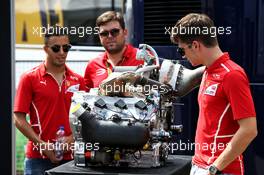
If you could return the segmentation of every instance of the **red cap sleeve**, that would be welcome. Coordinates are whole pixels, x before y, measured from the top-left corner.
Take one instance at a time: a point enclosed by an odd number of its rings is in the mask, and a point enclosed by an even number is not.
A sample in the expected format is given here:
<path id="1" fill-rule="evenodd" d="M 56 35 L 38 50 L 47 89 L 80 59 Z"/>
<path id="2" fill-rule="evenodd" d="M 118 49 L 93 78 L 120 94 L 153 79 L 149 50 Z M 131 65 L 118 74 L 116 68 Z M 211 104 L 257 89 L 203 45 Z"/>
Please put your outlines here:
<path id="1" fill-rule="evenodd" d="M 20 80 L 16 93 L 14 105 L 14 112 L 21 112 L 28 113 L 30 108 L 30 105 L 32 101 L 33 92 L 32 89 L 32 85 L 30 77 L 30 75 L 25 73 L 21 76 Z"/>
<path id="2" fill-rule="evenodd" d="M 242 71 L 237 70 L 229 72 L 224 78 L 224 82 L 223 84 L 224 92 L 225 92 L 230 103 L 234 118 L 234 120 L 238 120 L 244 118 L 251 117 L 255 117 L 256 115 L 253 101 L 252 96 L 250 90 L 249 83 L 246 74 Z"/>

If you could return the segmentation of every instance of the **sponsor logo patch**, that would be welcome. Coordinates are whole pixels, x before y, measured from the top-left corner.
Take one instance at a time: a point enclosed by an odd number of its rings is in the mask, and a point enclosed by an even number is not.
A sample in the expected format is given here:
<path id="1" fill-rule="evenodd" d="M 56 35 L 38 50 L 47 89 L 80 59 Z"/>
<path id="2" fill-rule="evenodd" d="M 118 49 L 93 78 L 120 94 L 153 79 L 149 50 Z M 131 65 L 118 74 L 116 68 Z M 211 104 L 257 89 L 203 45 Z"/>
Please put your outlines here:
<path id="1" fill-rule="evenodd" d="M 96 71 L 96 76 L 98 76 L 102 75 L 106 73 L 106 70 L 102 68 L 98 69 Z"/>
<path id="2" fill-rule="evenodd" d="M 215 84 L 208 86 L 205 91 L 204 94 L 212 96 L 215 96 L 218 86 L 218 84 Z"/>
<path id="3" fill-rule="evenodd" d="M 73 93 L 80 90 L 79 89 L 80 84 L 75 84 L 77 85 L 73 85 L 69 87 L 66 91 L 67 92 L 71 92 Z"/>

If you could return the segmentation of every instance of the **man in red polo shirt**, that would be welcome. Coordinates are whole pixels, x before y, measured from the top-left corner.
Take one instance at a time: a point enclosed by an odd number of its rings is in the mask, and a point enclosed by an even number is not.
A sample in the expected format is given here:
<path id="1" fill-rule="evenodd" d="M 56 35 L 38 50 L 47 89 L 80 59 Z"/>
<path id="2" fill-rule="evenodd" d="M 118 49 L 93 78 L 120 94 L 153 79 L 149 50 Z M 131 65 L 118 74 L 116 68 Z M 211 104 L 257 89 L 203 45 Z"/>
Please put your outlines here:
<path id="1" fill-rule="evenodd" d="M 86 68 L 84 77 L 86 85 L 89 91 L 90 88 L 98 87 L 103 80 L 107 78 L 109 74 L 111 74 L 112 70 L 114 66 L 136 66 L 145 64 L 142 60 L 136 60 L 136 55 L 137 49 L 128 44 L 126 44 L 127 30 L 125 27 L 124 18 L 120 13 L 112 11 L 108 11 L 97 17 L 96 24 L 99 28 L 99 36 L 101 44 L 105 48 L 105 52 L 89 62 Z"/>
<path id="2" fill-rule="evenodd" d="M 19 84 L 16 94 L 14 106 L 14 122 L 17 128 L 29 139 L 26 147 L 25 174 L 30 174 L 35 175 L 40 174 L 44 174 L 45 170 L 50 169 L 58 164 L 72 159 L 71 150 L 71 145 L 73 142 L 73 138 L 69 123 L 69 110 L 71 101 L 71 97 L 75 91 L 86 90 L 83 78 L 69 69 L 65 64 L 67 55 L 71 47 L 69 43 L 69 38 L 60 26 L 54 26 L 54 30 L 50 27 L 49 31 L 45 37 L 45 44 L 43 48 L 47 55 L 46 59 L 43 63 L 22 75 Z M 64 152 L 63 160 L 58 159 L 54 154 L 53 145 L 56 137 L 56 133 L 60 126 L 63 126 L 65 131 L 65 141 L 68 145 L 68 148 Z M 30 123 L 27 122 L 26 118 L 26 114 L 29 114 L 30 118 Z"/>
<path id="3" fill-rule="evenodd" d="M 195 154 L 192 161 L 193 165 L 190 174 L 193 175 L 208 175 L 221 174 L 244 175 L 243 159 L 242 154 L 250 143 L 257 135 L 256 115 L 254 105 L 249 86 L 248 78 L 242 68 L 231 60 L 228 53 L 223 53 L 219 47 L 216 35 L 213 33 L 203 32 L 202 30 L 210 31 L 214 26 L 213 21 L 207 16 L 203 14 L 193 14 L 187 15 L 178 21 L 172 31 L 171 36 L 172 41 L 178 45 L 178 50 L 181 55 L 189 60 L 193 66 L 201 65 L 205 65 L 206 67 L 201 84 L 198 96 L 199 110 L 199 115 L 195 141 Z"/>

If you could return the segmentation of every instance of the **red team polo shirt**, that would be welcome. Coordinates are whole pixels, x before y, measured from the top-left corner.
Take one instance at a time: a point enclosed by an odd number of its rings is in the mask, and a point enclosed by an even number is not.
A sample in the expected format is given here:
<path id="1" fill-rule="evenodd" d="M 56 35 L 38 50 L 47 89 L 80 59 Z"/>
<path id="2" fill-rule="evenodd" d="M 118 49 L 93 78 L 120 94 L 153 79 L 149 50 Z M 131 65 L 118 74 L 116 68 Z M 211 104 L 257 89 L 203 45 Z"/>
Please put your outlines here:
<path id="1" fill-rule="evenodd" d="M 205 70 L 201 84 L 198 97 L 199 108 L 200 109 L 195 141 L 195 155 L 192 162 L 201 167 L 205 168 L 214 162 L 218 156 L 222 153 L 227 143 L 229 143 L 233 136 L 235 134 L 239 127 L 237 120 L 249 117 L 255 117 L 256 115 L 252 98 L 247 77 L 243 69 L 234 62 L 230 60 L 228 53 L 224 53 L 220 58 L 215 61 L 212 65 Z M 241 154 L 228 166 L 223 171 L 223 173 L 227 173 L 243 175 L 244 174 L 243 159 Z"/>
<path id="2" fill-rule="evenodd" d="M 108 76 L 111 72 L 113 68 L 111 64 L 107 61 L 108 59 L 106 52 L 102 53 L 104 54 L 100 54 L 97 58 L 91 60 L 88 64 L 86 68 L 84 77 L 86 86 L 89 90 L 90 88 L 99 87 L 100 83 L 108 77 Z M 132 46 L 128 44 L 127 44 L 123 55 L 123 59 L 119 62 L 117 66 L 134 66 L 143 65 L 145 61 L 140 60 L 136 60 L 136 57 L 137 49 Z"/>
<path id="3" fill-rule="evenodd" d="M 65 135 L 68 136 L 71 134 L 71 131 L 69 123 L 69 112 L 71 101 L 71 97 L 75 91 L 81 90 L 85 90 L 85 86 L 83 78 L 66 67 L 65 78 L 61 86 L 57 82 L 50 73 L 46 72 L 44 62 L 42 64 L 25 73 L 21 77 L 20 82 L 17 90 L 15 102 L 14 107 L 14 112 L 28 113 L 30 117 L 30 123 L 33 129 L 40 137 L 40 138 L 46 142 L 54 142 L 56 133 L 60 126 L 64 126 L 65 130 Z M 39 149 L 34 146 L 32 141 L 28 141 L 26 149 L 26 158 L 40 158 L 42 157 L 39 151 Z M 64 159 L 71 159 L 71 153 L 69 153 L 64 155 Z"/>

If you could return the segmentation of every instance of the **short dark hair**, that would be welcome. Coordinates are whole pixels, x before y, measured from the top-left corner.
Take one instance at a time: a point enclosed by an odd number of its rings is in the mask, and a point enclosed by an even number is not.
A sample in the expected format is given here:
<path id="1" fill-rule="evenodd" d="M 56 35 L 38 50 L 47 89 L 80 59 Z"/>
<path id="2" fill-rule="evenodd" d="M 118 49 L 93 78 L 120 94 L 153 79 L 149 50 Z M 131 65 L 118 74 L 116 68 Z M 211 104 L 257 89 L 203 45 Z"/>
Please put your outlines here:
<path id="1" fill-rule="evenodd" d="M 206 15 L 205 14 L 191 13 L 178 20 L 176 24 L 172 29 L 171 34 L 171 41 L 176 44 L 180 41 L 185 43 L 190 44 L 195 40 L 199 41 L 209 48 L 210 47 L 216 46 L 218 43 L 216 35 L 212 36 L 210 32 L 206 33 L 200 32 L 205 29 L 211 31 L 211 28 L 215 28 L 213 21 Z"/>
<path id="2" fill-rule="evenodd" d="M 68 36 L 69 32 L 67 27 L 63 27 L 58 25 L 54 25 L 52 26 L 48 26 L 46 31 L 45 32 L 44 40 L 44 44 L 47 45 L 49 38 L 53 36 Z"/>
<path id="3" fill-rule="evenodd" d="M 108 11 L 104 13 L 99 16 L 96 21 L 96 26 L 100 27 L 100 26 L 105 24 L 111 21 L 115 21 L 119 22 L 120 25 L 122 29 L 125 29 L 125 24 L 123 15 L 121 13 L 113 11 Z"/>

